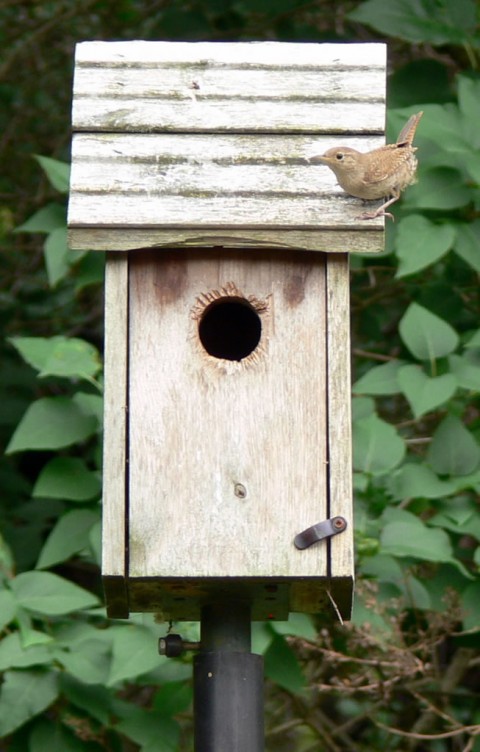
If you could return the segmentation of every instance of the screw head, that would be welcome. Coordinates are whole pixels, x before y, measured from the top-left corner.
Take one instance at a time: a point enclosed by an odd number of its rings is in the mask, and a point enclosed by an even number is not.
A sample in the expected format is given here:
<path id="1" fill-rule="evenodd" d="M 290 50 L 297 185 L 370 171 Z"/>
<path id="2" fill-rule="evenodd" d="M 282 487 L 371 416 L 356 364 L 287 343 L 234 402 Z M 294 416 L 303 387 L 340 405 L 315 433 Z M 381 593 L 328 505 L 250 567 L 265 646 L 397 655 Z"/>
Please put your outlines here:
<path id="1" fill-rule="evenodd" d="M 159 654 L 168 657 L 179 657 L 184 651 L 184 644 L 180 635 L 176 634 L 170 634 L 163 637 L 159 638 L 158 647 Z"/>
<path id="2" fill-rule="evenodd" d="M 333 519 L 333 525 L 337 530 L 341 530 L 345 529 L 347 524 L 345 519 L 343 517 L 339 516 Z"/>

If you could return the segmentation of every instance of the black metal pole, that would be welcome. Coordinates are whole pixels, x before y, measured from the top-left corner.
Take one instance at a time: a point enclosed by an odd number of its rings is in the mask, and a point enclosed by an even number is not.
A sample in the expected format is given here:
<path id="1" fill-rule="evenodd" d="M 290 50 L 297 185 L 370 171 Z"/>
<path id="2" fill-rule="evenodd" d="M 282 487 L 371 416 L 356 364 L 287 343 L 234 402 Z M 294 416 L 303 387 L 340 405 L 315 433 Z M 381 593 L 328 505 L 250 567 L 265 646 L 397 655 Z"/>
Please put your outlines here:
<path id="1" fill-rule="evenodd" d="M 251 615 L 249 606 L 228 603 L 208 606 L 201 611 L 201 650 L 194 660 L 194 719 L 195 752 L 264 752 L 263 657 L 251 653 Z"/>

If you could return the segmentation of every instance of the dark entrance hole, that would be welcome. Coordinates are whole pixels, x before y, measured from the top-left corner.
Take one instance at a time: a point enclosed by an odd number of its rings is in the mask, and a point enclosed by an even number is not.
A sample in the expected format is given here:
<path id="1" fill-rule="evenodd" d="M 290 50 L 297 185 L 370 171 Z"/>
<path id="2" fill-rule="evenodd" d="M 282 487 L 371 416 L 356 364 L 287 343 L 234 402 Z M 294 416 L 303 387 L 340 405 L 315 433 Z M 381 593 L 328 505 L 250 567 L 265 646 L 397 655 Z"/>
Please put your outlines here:
<path id="1" fill-rule="evenodd" d="M 261 318 L 250 303 L 241 297 L 229 297 L 220 298 L 212 303 L 205 309 L 199 324 L 199 336 L 203 346 L 210 355 L 217 358 L 235 361 L 239 361 L 250 355 L 258 345 L 261 335 Z"/>

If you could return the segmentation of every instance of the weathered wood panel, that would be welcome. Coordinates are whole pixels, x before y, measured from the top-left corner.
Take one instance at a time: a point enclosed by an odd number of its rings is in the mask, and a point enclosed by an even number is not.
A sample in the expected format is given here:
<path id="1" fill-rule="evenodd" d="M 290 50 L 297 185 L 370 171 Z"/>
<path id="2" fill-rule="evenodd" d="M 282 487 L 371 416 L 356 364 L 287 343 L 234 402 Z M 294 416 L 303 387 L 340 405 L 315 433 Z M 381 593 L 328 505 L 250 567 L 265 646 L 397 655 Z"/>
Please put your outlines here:
<path id="1" fill-rule="evenodd" d="M 330 544 L 332 587 L 332 595 L 341 606 L 344 600 L 350 604 L 353 585 L 354 563 L 353 559 L 354 549 L 353 535 L 354 531 L 353 510 L 351 413 L 350 390 L 351 385 L 350 342 L 349 258 L 347 254 L 333 254 L 328 257 L 327 272 L 327 326 L 328 414 L 329 504 L 330 516 L 340 515 L 346 518 L 348 526 L 343 533 L 331 539 Z"/>
<path id="2" fill-rule="evenodd" d="M 147 64 L 155 66 L 160 65 L 198 65 L 203 68 L 213 65 L 220 67 L 233 66 L 240 68 L 249 68 L 260 65 L 266 68 L 282 68 L 287 65 L 298 68 L 320 68 L 345 67 L 351 69 L 359 68 L 368 69 L 375 67 L 384 68 L 386 60 L 386 45 L 375 43 L 344 44 L 336 43 L 321 43 L 237 42 L 230 43 L 214 42 L 158 42 L 136 40 L 132 41 L 107 42 L 91 41 L 79 43 L 76 49 L 76 65 L 91 64 L 95 67 L 109 65 L 122 67 L 129 64 L 133 66 Z"/>
<path id="3" fill-rule="evenodd" d="M 164 135 L 78 134 L 73 139 L 71 189 L 69 208 L 70 242 L 72 248 L 90 247 L 101 250 L 113 239 L 108 230 L 125 227 L 126 236 L 118 238 L 117 250 L 162 244 L 172 246 L 189 241 L 199 246 L 222 244 L 220 237 L 238 237 L 240 246 L 255 242 L 299 246 L 311 250 L 338 251 L 354 250 L 377 251 L 383 247 L 383 218 L 367 222 L 357 219 L 363 205 L 361 201 L 347 196 L 338 186 L 332 172 L 328 168 L 308 163 L 308 157 L 324 151 L 335 142 L 334 137 L 201 135 L 172 134 Z M 366 150 L 381 144 L 379 137 L 343 138 L 345 145 Z M 97 233 L 90 233 L 90 246 L 80 229 L 97 228 Z M 336 235 L 350 229 L 358 230 L 361 237 L 344 234 L 340 239 Z M 297 233 L 286 240 L 284 231 L 293 229 Z M 138 233 L 146 230 L 144 243 Z"/>
<path id="4" fill-rule="evenodd" d="M 139 252 L 132 257 L 130 272 L 130 433 L 129 437 L 130 573 L 131 578 L 204 578 L 325 577 L 328 573 L 327 547 L 318 545 L 301 552 L 293 546 L 294 535 L 327 516 L 326 410 L 325 257 L 318 254 L 279 254 L 257 251 L 254 255 L 188 252 L 183 256 Z M 204 301 L 215 299 L 217 295 L 243 295 L 257 307 L 262 325 L 261 341 L 252 355 L 238 362 L 208 356 L 198 337 L 198 319 Z"/>
<path id="5" fill-rule="evenodd" d="M 207 229 L 203 230 L 173 228 L 166 230 L 155 228 L 80 228 L 70 231 L 70 248 L 108 251 L 114 248 L 121 251 L 150 248 L 162 249 L 175 248 L 179 249 L 193 247 L 200 248 L 223 247 L 228 254 L 233 249 L 274 248 L 279 251 L 297 249 L 330 253 L 348 252 L 369 253 L 384 251 L 384 234 L 382 228 L 376 233 L 357 231 L 353 234 L 351 229 L 345 227 L 338 229 L 331 227 L 318 230 L 284 230 L 280 232 L 274 229 L 252 230 L 236 230 L 229 227 L 227 231 Z"/>
<path id="6" fill-rule="evenodd" d="M 127 457 L 127 371 L 128 330 L 127 323 L 128 255 L 111 253 L 107 261 L 105 283 L 105 368 L 106 374 L 104 398 L 104 428 L 105 438 L 103 450 L 102 570 L 108 608 L 111 616 L 128 616 L 127 578 L 126 487 Z"/>
<path id="7" fill-rule="evenodd" d="M 366 222 L 357 219 L 363 204 L 340 191 L 330 170 L 309 163 L 307 158 L 340 142 L 366 151 L 383 143 L 385 48 L 380 45 L 200 44 L 136 43 L 82 43 L 77 50 L 74 110 L 75 127 L 69 219 L 71 247 L 116 251 L 138 249 L 132 254 L 113 253 L 107 269 L 104 539 L 103 570 L 111 615 L 165 608 L 178 618 L 196 618 L 202 602 L 223 592 L 252 599 L 258 619 L 267 617 L 270 599 L 276 603 L 272 618 L 284 618 L 289 610 L 320 611 L 335 605 L 348 618 L 353 582 L 353 539 L 349 384 L 348 252 L 383 250 L 383 219 Z M 246 297 L 261 318 L 261 342 L 250 357 L 235 362 L 208 356 L 198 337 L 202 307 L 219 297 Z M 332 540 L 298 552 L 292 540 L 299 531 L 337 513 L 346 516 L 350 527 Z M 328 255 L 291 250 L 327 251 Z"/>
<path id="8" fill-rule="evenodd" d="M 69 243 L 73 249 L 118 250 L 144 247 L 221 246 L 247 248 L 256 242 L 269 247 L 340 252 L 383 250 L 383 218 L 361 222 L 362 203 L 343 194 L 328 168 L 309 163 L 307 158 L 341 142 L 364 151 L 382 145 L 385 116 L 385 44 L 346 45 L 270 43 L 84 42 L 77 46 L 74 84 L 72 169 L 69 211 Z"/>
<path id="9" fill-rule="evenodd" d="M 138 42 L 85 42 L 77 45 L 74 87 L 73 123 L 75 130 L 131 131 L 138 132 L 171 131 L 290 132 L 383 133 L 384 122 L 386 45 L 376 44 L 353 44 L 233 43 Z"/>

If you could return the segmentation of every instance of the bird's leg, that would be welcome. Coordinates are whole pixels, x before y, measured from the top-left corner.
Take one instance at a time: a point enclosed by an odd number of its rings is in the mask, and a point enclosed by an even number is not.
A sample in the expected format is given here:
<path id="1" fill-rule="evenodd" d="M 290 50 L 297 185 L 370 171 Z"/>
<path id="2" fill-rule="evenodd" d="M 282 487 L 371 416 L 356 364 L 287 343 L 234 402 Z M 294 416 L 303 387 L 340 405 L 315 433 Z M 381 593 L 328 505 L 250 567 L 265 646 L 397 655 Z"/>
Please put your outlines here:
<path id="1" fill-rule="evenodd" d="M 379 208 L 372 212 L 365 212 L 355 218 L 357 219 L 366 220 L 375 218 L 381 216 L 390 217 L 394 222 L 394 216 L 390 212 L 386 212 L 385 209 L 391 205 L 399 199 L 400 195 L 395 195 L 379 207 Z"/>

